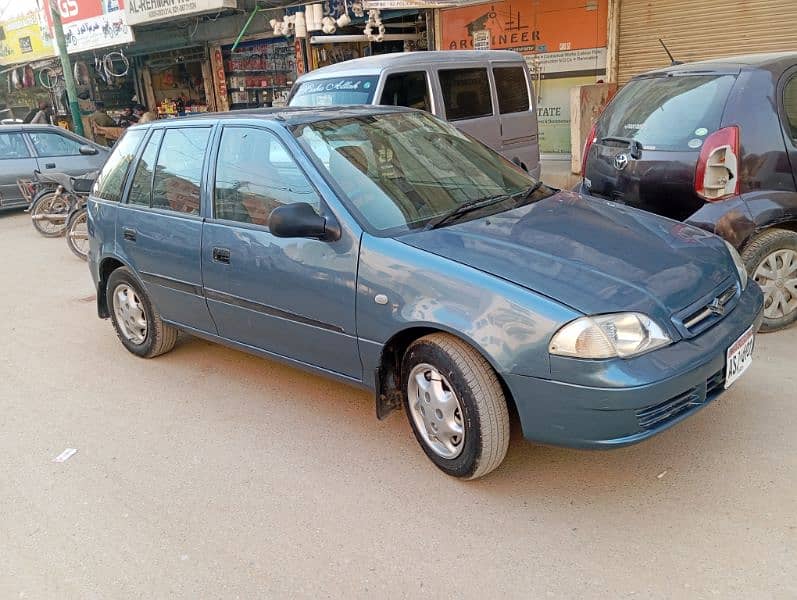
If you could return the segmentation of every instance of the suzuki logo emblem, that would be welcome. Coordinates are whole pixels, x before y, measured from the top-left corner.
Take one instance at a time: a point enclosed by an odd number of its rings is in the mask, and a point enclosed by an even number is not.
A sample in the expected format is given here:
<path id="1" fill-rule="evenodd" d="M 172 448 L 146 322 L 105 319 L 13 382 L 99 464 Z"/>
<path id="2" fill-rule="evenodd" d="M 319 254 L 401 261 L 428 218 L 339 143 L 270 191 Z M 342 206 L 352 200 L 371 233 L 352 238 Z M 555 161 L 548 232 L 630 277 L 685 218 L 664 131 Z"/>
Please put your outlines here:
<path id="1" fill-rule="evenodd" d="M 708 306 L 707 309 L 717 316 L 722 316 L 725 312 L 725 306 L 721 302 L 719 298 L 715 298 Z"/>
<path id="2" fill-rule="evenodd" d="M 619 171 L 623 170 L 627 165 L 629 161 L 629 157 L 627 153 L 623 152 L 616 155 L 613 162 L 615 168 Z"/>

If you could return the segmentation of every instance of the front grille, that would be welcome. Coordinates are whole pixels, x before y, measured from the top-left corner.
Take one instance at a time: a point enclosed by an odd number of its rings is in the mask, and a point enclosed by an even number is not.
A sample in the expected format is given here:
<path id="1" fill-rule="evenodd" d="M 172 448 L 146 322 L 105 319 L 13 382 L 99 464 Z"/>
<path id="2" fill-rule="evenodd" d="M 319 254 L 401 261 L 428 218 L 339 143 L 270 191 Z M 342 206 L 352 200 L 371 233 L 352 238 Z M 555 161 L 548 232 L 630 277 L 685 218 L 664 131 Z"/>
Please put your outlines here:
<path id="1" fill-rule="evenodd" d="M 704 331 L 722 319 L 735 305 L 738 295 L 739 287 L 737 283 L 733 283 L 714 295 L 707 301 L 702 302 L 696 307 L 690 307 L 676 319 L 689 338 Z"/>
<path id="2" fill-rule="evenodd" d="M 643 429 L 652 429 L 667 423 L 713 399 L 722 388 L 725 380 L 724 370 L 720 370 L 706 380 L 705 385 L 696 386 L 677 396 L 659 404 L 637 410 L 636 415 L 639 426 Z"/>

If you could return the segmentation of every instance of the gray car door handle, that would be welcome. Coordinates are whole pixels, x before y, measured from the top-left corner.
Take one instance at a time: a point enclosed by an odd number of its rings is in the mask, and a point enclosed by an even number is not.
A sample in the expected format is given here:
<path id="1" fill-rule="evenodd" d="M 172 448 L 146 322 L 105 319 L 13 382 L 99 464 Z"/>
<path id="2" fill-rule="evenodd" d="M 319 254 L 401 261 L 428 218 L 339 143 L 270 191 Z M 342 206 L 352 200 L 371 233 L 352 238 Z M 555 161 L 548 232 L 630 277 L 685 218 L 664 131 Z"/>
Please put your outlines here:
<path id="1" fill-rule="evenodd" d="M 48 169 L 52 169 L 56 168 L 56 163 L 46 163 L 44 167 Z"/>

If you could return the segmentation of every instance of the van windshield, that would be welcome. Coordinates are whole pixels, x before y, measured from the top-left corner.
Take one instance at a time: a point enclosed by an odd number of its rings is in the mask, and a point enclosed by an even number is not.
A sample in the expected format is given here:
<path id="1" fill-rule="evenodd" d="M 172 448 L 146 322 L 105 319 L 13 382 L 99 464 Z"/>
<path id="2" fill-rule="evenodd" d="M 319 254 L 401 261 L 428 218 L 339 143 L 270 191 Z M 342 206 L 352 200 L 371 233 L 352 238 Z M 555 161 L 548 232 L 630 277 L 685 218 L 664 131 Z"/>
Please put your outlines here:
<path id="1" fill-rule="evenodd" d="M 477 202 L 522 193 L 535 184 L 534 180 L 496 153 L 451 126 L 424 113 L 414 111 L 332 119 L 295 126 L 293 133 L 308 153 L 314 156 L 345 195 L 348 207 L 365 226 L 389 235 L 423 227 L 435 219 L 459 207 Z"/>
<path id="2" fill-rule="evenodd" d="M 289 106 L 309 107 L 320 106 L 331 106 L 357 104 L 372 104 L 378 76 L 354 76 L 352 77 L 342 77 L 314 80 L 300 83 L 294 91 L 289 102 Z"/>
<path id="3" fill-rule="evenodd" d="M 646 149 L 681 151 L 698 150 L 705 138 L 719 128 L 725 103 L 735 79 L 735 75 L 699 75 L 653 77 L 633 80 L 620 91 L 599 120 L 596 136 L 599 142 L 610 136 L 638 140 Z"/>

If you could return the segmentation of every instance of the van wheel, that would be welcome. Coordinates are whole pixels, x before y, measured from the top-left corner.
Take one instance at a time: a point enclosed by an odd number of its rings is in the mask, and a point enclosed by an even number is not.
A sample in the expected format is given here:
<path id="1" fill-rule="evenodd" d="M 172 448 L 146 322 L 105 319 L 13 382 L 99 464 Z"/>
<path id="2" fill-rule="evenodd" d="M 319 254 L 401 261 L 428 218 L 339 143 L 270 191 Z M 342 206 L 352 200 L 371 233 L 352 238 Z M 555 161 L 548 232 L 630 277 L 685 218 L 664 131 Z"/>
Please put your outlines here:
<path id="1" fill-rule="evenodd" d="M 465 479 L 475 479 L 487 474 L 499 466 L 506 454 L 509 440 L 509 420 L 506 400 L 496 374 L 484 358 L 466 343 L 448 334 L 436 333 L 419 339 L 408 348 L 402 361 L 403 388 L 405 409 L 416 438 L 426 454 L 439 469 L 452 476 Z"/>
<path id="2" fill-rule="evenodd" d="M 763 320 L 760 330 L 765 333 L 786 327 L 797 320 L 797 233 L 781 229 L 770 229 L 756 236 L 743 250 L 742 257 L 752 278 L 758 283 L 764 294 L 764 303 Z"/>
<path id="3" fill-rule="evenodd" d="M 178 334 L 177 329 L 163 322 L 157 310 L 142 287 L 127 268 L 121 267 L 111 273 L 107 283 L 106 292 L 109 312 L 118 337 L 127 350 L 136 355 L 145 358 L 151 358 L 170 351 L 175 345 Z"/>

